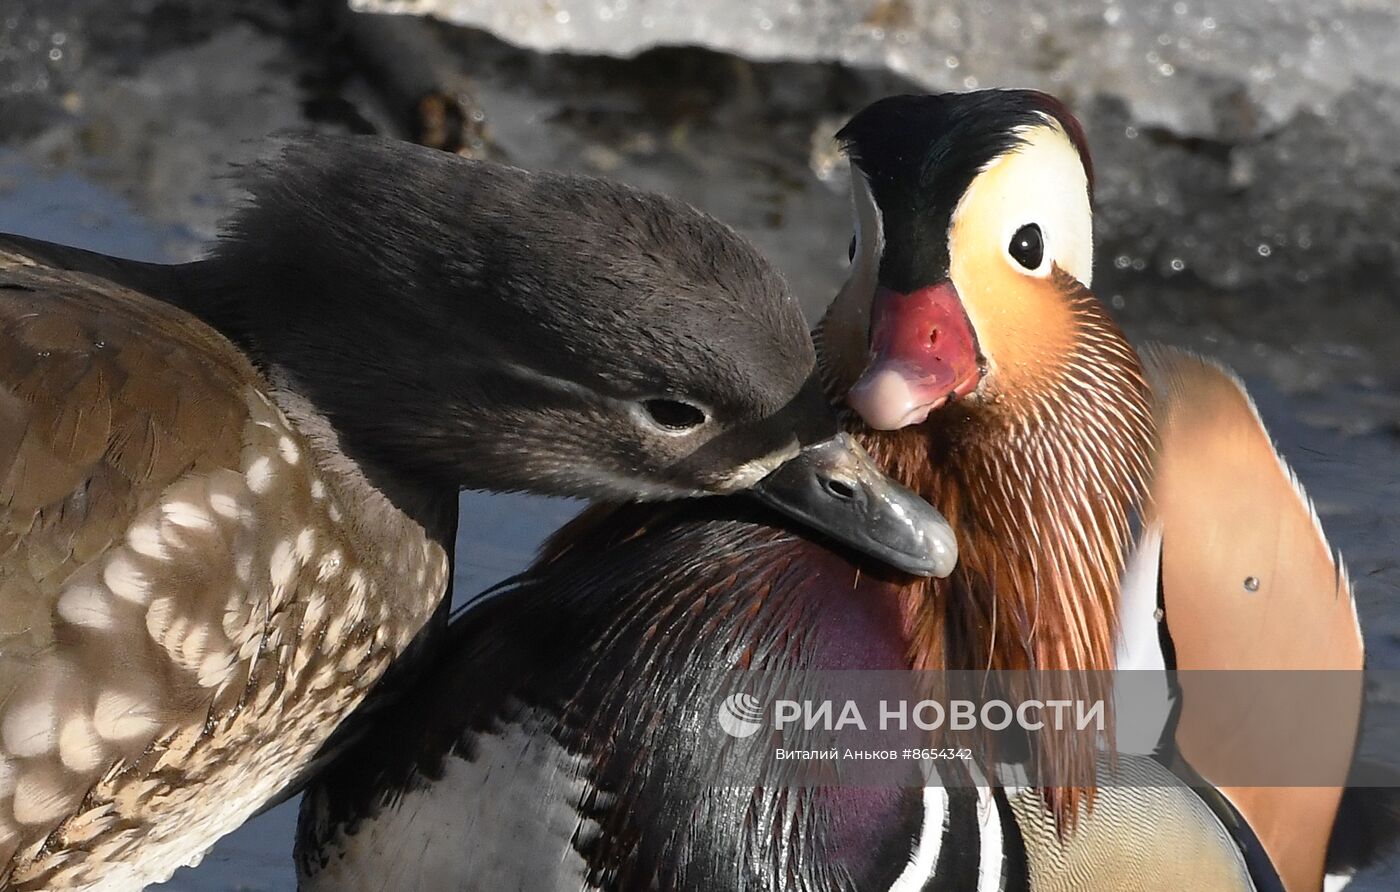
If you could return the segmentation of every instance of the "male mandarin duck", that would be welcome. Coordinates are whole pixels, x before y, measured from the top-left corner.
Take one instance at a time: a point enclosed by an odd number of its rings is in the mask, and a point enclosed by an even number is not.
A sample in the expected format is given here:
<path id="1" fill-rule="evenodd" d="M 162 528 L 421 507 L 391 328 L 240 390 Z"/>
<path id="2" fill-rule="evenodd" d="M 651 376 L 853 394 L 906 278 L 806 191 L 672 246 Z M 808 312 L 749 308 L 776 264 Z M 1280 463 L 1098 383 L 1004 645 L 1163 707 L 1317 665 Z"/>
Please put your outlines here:
<path id="1" fill-rule="evenodd" d="M 883 440 L 879 455 L 897 469 L 912 461 L 962 469 L 962 490 L 982 496 L 957 502 L 928 487 L 916 487 L 945 509 L 964 537 L 963 565 L 949 583 L 1019 564 L 1025 579 L 966 619 L 984 632 L 966 639 L 1011 642 L 1032 667 L 1361 670 L 1364 647 L 1348 579 L 1297 479 L 1276 451 L 1241 381 L 1210 361 L 1166 347 L 1134 351 L 1092 293 L 1092 168 L 1083 130 L 1061 103 L 1041 93 L 992 90 L 974 94 L 888 97 L 859 113 L 840 134 L 851 158 L 858 229 L 853 274 L 822 325 L 823 360 L 835 386 L 870 428 L 904 434 Z M 1220 791 L 1256 833 L 1289 890 L 1320 889 L 1329 838 L 1353 751 L 1360 706 L 1360 673 L 1355 671 L 1341 693 L 1324 787 L 1222 787 Z M 1184 759 L 1207 773 L 1218 749 L 1247 743 L 1221 739 L 1183 676 L 1182 709 L 1174 740 Z M 1061 601 L 1062 626 L 1047 628 L 1031 597 Z M 1171 654 L 1161 657 L 1154 613 L 1158 609 Z M 965 604 L 950 597 L 945 608 L 956 614 Z"/>
<path id="2" fill-rule="evenodd" d="M 614 499 L 650 499 L 749 491 L 805 523 L 913 572 L 946 572 L 955 556 L 951 532 L 932 508 L 884 478 L 838 424 L 820 388 L 811 339 L 784 281 L 728 228 L 682 204 L 595 179 L 527 173 L 383 140 L 322 138 L 293 144 L 251 183 L 251 199 L 203 261 L 172 267 L 135 263 L 13 236 L 0 243 L 0 600 L 7 618 L 0 636 L 0 884 L 13 889 L 133 889 L 165 879 L 298 779 L 340 723 L 412 643 L 442 632 L 460 488 L 523 490 Z"/>
<path id="3" fill-rule="evenodd" d="M 1082 130 L 1062 104 L 1038 92 L 892 97 L 865 109 L 841 134 L 852 158 L 857 229 L 850 276 L 818 330 L 828 384 L 870 423 L 857 434 L 891 473 L 942 508 L 959 533 L 960 562 L 948 579 L 918 580 L 883 572 L 726 505 L 631 508 L 583 517 L 561 531 L 534 568 L 452 624 L 451 644 L 413 693 L 307 792 L 296 848 L 303 889 L 693 890 L 884 890 L 1270 890 L 1319 889 L 1339 794 L 1338 787 L 1219 789 L 1159 754 L 1119 753 L 1115 784 L 1097 790 L 922 786 L 915 771 L 904 786 L 791 788 L 766 775 L 746 786 L 708 772 L 730 742 L 714 734 L 712 673 L 740 668 L 793 678 L 808 669 L 1360 668 L 1362 652 L 1348 585 L 1292 475 L 1277 457 L 1240 384 L 1217 366 L 1173 350 L 1135 351 L 1091 291 L 1090 163 Z M 1200 699 L 1187 686 L 1162 730 L 1188 762 L 1209 768 L 1212 741 L 1198 739 Z M 1095 754 L 1081 738 L 1059 741 L 1058 765 L 1081 765 Z M 1345 725 L 1331 775 L 1344 774 L 1355 741 Z"/>
<path id="4" fill-rule="evenodd" d="M 534 568 L 454 619 L 441 660 L 305 792 L 295 853 L 303 892 L 495 890 L 502 892 L 907 892 L 1079 892 L 1279 890 L 1248 856 L 1248 840 L 1229 815 L 1150 758 L 1124 757 L 1117 786 L 1105 787 L 1065 840 L 1045 799 L 1034 790 L 979 787 L 952 781 L 926 787 L 918 762 L 891 762 L 880 779 L 837 786 L 793 786 L 782 764 L 759 758 L 750 772 L 746 757 L 771 750 L 766 731 L 734 763 L 735 740 L 720 731 L 715 708 L 730 682 L 755 673 L 785 691 L 827 697 L 823 670 L 908 670 L 912 640 L 900 581 L 725 502 L 668 508 L 637 506 L 585 516 L 563 529 Z M 820 728 L 812 735 L 785 733 L 780 745 L 797 750 L 825 747 Z"/>

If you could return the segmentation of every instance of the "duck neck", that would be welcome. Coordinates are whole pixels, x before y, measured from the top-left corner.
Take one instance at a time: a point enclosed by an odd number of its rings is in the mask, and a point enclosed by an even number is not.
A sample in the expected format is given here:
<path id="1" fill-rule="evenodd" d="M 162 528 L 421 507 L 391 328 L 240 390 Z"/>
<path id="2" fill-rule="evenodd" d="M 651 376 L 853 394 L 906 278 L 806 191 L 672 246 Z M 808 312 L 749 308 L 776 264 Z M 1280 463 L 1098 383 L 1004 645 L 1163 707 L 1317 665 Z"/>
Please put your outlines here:
<path id="1" fill-rule="evenodd" d="M 424 349 L 413 329 L 432 331 L 429 321 L 398 317 L 384 310 L 398 304 L 390 293 L 379 297 L 380 310 L 365 312 L 370 303 L 347 295 L 337 301 L 334 284 L 312 276 L 310 263 L 295 269 L 271 263 L 244 262 L 235 254 L 191 264 L 185 277 L 200 284 L 163 297 L 194 313 L 236 344 L 269 381 L 273 398 L 292 422 L 310 440 L 324 470 L 343 480 L 358 504 L 370 512 L 397 511 L 408 517 L 451 553 L 458 485 L 447 468 L 433 461 L 429 450 L 414 448 L 432 421 L 433 379 L 416 366 L 431 363 L 431 350 Z M 372 276 L 351 275 L 357 294 L 377 289 Z"/>
<path id="2" fill-rule="evenodd" d="M 1010 393 L 991 392 L 942 410 L 922 426 L 894 432 L 866 432 L 865 444 L 889 472 L 939 507 L 960 535 L 960 563 L 949 579 L 911 583 L 903 598 L 917 666 L 934 669 L 1099 669 L 1112 667 L 1118 590 L 1130 538 L 1130 519 L 1144 498 L 1154 435 L 1149 393 L 1137 355 L 1091 293 L 1079 287 L 1065 296 L 1074 319 L 1072 348 L 1052 367 L 1042 368 L 1034 384 Z"/>
<path id="3" fill-rule="evenodd" d="M 265 369 L 271 386 L 270 395 L 290 421 L 307 439 L 318 466 L 338 483 L 348 503 L 357 506 L 367 525 L 375 529 L 398 529 L 407 521 L 420 527 L 425 537 L 441 545 L 451 556 L 457 522 L 457 492 L 455 488 L 365 460 L 346 450 L 339 431 L 326 416 L 304 393 L 287 370 L 277 365 Z"/>

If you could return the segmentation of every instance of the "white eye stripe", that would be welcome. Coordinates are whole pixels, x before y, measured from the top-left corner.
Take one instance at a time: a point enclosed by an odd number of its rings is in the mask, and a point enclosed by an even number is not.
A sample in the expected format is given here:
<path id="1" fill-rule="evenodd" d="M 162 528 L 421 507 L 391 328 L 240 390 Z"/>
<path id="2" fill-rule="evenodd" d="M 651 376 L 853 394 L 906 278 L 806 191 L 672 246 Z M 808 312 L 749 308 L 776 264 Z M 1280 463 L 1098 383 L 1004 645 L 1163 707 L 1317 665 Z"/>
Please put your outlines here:
<path id="1" fill-rule="evenodd" d="M 1021 275 L 1047 277 L 1052 266 L 1058 266 L 1089 287 L 1092 283 L 1092 213 L 1089 204 L 1087 178 L 1081 157 L 1058 125 L 1023 129 L 1021 146 L 995 159 L 982 171 L 964 195 L 954 215 L 955 224 L 975 206 L 976 225 L 986 237 L 997 236 L 1004 259 Z M 1010 255 L 1009 245 L 1018 228 L 1032 222 L 1040 227 L 1044 246 L 1042 265 L 1029 271 Z"/>

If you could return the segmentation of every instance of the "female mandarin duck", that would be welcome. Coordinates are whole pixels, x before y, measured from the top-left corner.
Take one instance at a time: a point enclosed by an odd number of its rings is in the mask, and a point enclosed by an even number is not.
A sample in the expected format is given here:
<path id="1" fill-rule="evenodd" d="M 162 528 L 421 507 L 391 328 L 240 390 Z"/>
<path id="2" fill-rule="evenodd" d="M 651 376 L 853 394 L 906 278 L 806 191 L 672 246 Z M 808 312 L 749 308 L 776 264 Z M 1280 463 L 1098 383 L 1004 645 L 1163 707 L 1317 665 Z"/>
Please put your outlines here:
<path id="1" fill-rule="evenodd" d="M 15 237 L 0 245 L 0 691 L 0 886 L 18 889 L 130 889 L 167 878 L 295 780 L 394 659 L 433 629 L 449 582 L 458 488 L 519 489 L 609 498 L 659 498 L 753 490 L 789 514 L 914 572 L 945 572 L 953 558 L 951 533 L 929 506 L 884 479 L 837 424 L 815 374 L 815 353 L 795 302 L 779 277 L 731 230 L 681 204 L 594 179 L 532 174 L 382 140 L 320 139 L 293 145 L 253 186 L 251 199 L 206 260 L 173 268 L 139 264 Z"/>
<path id="2" fill-rule="evenodd" d="M 724 890 L 1057 890 L 1298 890 L 1319 888 L 1339 792 L 1336 788 L 1192 789 L 1157 759 L 1120 754 L 1119 784 L 1088 792 L 925 787 L 788 789 L 778 780 L 739 789 L 704 773 L 724 740 L 713 735 L 706 671 L 911 668 L 1360 667 L 1361 649 L 1350 592 L 1294 480 L 1276 456 L 1238 382 L 1214 366 L 1176 352 L 1136 353 L 1092 294 L 1089 161 L 1080 128 L 1062 105 L 1039 93 L 1018 91 L 885 99 L 859 114 L 842 135 L 853 157 L 857 230 L 850 278 L 823 323 L 819 342 L 831 381 L 872 424 L 860 437 L 895 475 L 943 508 L 960 533 L 960 564 L 946 581 L 893 577 L 721 507 L 638 508 L 572 523 L 524 578 L 453 624 L 452 645 L 420 686 L 307 794 L 299 827 L 298 862 L 305 889 Z M 1211 740 L 1192 739 L 1194 699 L 1186 689 L 1182 710 L 1164 728 L 1188 759 L 1207 766 Z M 1064 762 L 1094 758 L 1069 739 Z M 1352 731 L 1342 727 L 1342 772 L 1352 752 Z"/>

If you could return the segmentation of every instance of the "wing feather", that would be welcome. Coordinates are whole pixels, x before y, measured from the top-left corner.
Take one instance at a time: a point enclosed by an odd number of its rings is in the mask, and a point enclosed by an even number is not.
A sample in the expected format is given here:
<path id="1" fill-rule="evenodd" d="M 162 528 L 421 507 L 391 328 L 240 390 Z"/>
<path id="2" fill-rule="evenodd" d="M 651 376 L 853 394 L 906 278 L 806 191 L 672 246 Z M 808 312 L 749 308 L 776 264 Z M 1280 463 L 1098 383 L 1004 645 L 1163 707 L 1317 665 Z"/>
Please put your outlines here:
<path id="1" fill-rule="evenodd" d="M 1154 387 L 1160 438 L 1148 520 L 1163 528 L 1161 568 L 1165 616 L 1180 670 L 1361 670 L 1365 656 L 1350 584 L 1296 476 L 1279 455 L 1241 381 L 1218 365 L 1187 353 L 1161 348 L 1145 352 L 1144 364 Z M 1182 713 L 1177 738 L 1183 756 L 1209 779 L 1212 764 L 1238 766 L 1288 750 L 1277 743 L 1288 739 L 1295 748 L 1308 740 L 1309 787 L 1221 787 L 1257 832 L 1289 888 L 1319 888 L 1330 830 L 1353 753 L 1362 699 L 1361 672 L 1300 676 L 1292 689 L 1277 676 L 1273 687 L 1238 681 L 1256 676 L 1182 676 Z M 1259 695 L 1246 709 L 1226 709 L 1221 686 L 1253 691 Z M 1325 696 L 1302 697 L 1307 690 L 1325 691 Z"/>
<path id="2" fill-rule="evenodd" d="M 192 584 L 159 592 L 141 549 L 161 547 L 155 538 L 141 539 L 137 520 L 184 489 L 205 487 L 211 471 L 239 472 L 248 394 L 261 380 L 242 356 L 195 320 L 174 308 L 87 276 L 57 272 L 0 251 L 0 864 L 37 845 L 72 812 L 95 783 L 147 749 L 198 689 L 174 670 L 199 674 L 208 633 L 199 626 L 219 622 L 227 592 L 213 590 L 207 575 L 162 576 L 162 585 L 181 577 Z M 178 599 L 180 610 L 152 611 L 150 603 L 163 594 Z M 178 641 L 160 622 L 184 622 Z"/>

